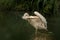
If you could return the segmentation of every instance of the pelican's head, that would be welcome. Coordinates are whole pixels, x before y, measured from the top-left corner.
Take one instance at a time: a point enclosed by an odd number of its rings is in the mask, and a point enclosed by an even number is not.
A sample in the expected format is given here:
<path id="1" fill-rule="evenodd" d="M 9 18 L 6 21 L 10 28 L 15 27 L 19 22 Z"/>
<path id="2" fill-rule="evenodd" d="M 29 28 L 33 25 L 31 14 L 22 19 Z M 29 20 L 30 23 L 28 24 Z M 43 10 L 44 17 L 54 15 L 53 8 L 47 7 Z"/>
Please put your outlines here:
<path id="1" fill-rule="evenodd" d="M 27 20 L 27 19 L 29 16 L 28 12 L 27 14 L 26 12 L 22 17 L 22 19 Z"/>

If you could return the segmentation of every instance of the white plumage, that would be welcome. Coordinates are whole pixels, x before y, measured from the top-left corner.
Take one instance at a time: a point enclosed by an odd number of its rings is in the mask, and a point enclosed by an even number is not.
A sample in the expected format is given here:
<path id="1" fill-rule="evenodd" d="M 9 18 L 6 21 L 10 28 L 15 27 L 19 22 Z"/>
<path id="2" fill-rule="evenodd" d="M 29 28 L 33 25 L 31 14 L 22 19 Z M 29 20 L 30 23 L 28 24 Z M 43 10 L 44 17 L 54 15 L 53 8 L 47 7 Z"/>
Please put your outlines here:
<path id="1" fill-rule="evenodd" d="M 47 22 L 44 16 L 42 15 L 40 15 L 42 14 L 36 11 L 34 11 L 34 14 L 39 17 L 40 21 L 44 24 L 45 29 L 47 29 Z"/>
<path id="2" fill-rule="evenodd" d="M 47 22 L 45 18 L 45 17 L 42 16 L 39 12 L 35 11 L 34 10 L 34 14 L 37 16 L 31 16 L 27 13 L 26 13 L 21 17 L 24 19 L 28 21 L 36 30 L 37 32 L 38 29 L 42 29 L 47 30 Z"/>

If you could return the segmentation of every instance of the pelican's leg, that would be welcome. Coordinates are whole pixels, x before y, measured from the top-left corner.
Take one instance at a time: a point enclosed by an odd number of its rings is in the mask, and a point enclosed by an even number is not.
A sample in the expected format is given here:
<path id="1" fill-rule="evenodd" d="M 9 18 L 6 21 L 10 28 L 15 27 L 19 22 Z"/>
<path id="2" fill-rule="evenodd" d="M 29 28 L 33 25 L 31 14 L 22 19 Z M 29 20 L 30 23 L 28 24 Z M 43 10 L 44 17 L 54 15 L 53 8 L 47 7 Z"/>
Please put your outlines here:
<path id="1" fill-rule="evenodd" d="M 36 28 L 35 34 L 37 37 L 37 30 Z"/>

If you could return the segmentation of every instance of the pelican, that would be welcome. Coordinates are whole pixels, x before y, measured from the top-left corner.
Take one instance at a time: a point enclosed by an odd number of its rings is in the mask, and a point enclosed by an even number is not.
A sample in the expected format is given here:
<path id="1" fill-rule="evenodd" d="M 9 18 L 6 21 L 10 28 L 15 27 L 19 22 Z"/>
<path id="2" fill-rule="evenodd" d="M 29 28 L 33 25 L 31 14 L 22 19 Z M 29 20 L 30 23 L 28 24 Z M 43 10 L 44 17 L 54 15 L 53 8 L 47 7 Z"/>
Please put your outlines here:
<path id="1" fill-rule="evenodd" d="M 22 20 L 23 19 L 27 21 L 35 28 L 37 34 L 37 31 L 42 29 L 47 30 L 47 22 L 45 17 L 40 13 L 36 11 L 34 11 L 35 16 L 31 16 L 27 13 L 26 13 L 22 16 Z"/>

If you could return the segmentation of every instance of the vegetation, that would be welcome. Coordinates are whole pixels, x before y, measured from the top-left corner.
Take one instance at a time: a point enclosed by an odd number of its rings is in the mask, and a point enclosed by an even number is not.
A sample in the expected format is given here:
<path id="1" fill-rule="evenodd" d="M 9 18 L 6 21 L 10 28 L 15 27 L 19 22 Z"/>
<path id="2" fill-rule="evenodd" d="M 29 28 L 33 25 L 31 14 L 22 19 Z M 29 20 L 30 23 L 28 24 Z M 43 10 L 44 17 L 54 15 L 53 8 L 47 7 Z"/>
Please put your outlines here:
<path id="1" fill-rule="evenodd" d="M 56 14 L 57 14 L 57 8 L 58 8 L 58 5 L 59 3 L 57 3 L 58 0 L 0 0 L 0 31 L 2 32 L 0 34 L 1 37 L 0 37 L 0 40 L 29 40 L 30 37 L 31 37 L 31 36 L 34 33 L 34 28 L 28 23 L 26 21 L 21 19 L 21 18 L 24 13 L 24 12 L 32 12 L 30 14 L 33 14 L 33 11 L 37 10 L 37 11 L 41 12 L 47 18 L 47 20 L 49 23 L 48 23 L 49 28 L 48 28 L 50 31 L 53 31 L 55 34 L 58 34 L 58 33 L 55 33 L 55 30 L 56 32 L 59 31 L 60 29 L 56 31 L 56 28 L 59 28 L 59 26 L 58 27 L 55 27 L 55 26 L 57 26 L 58 24 L 60 25 L 60 24 L 59 24 L 60 22 L 59 22 L 59 19 L 57 18 L 58 19 L 58 22 L 56 21 L 56 18 L 54 18 L 54 16 L 56 17 Z M 54 25 L 55 22 L 57 25 Z M 58 40 L 58 37 L 57 37 Z M 50 21 L 50 20 L 52 20 Z M 51 26 L 51 28 L 50 27 Z M 60 15 L 59 15 L 60 16 Z M 53 24 L 53 25 L 52 24 Z M 52 27 L 53 27 L 53 28 Z M 55 27 L 55 28 L 54 27 Z M 58 35 L 59 36 L 59 35 Z"/>

